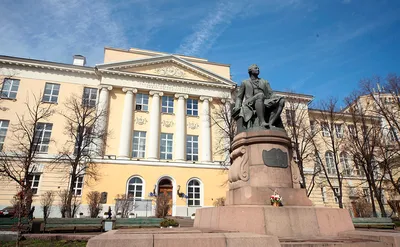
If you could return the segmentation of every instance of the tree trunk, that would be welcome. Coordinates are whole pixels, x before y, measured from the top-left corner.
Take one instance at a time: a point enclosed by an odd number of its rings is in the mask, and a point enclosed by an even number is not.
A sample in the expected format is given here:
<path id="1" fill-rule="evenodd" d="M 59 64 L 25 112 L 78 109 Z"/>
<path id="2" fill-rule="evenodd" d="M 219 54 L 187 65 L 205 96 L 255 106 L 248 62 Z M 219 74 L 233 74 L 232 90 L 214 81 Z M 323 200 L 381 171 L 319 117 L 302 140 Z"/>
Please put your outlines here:
<path id="1" fill-rule="evenodd" d="M 373 217 L 377 217 L 377 215 L 375 203 L 373 189 L 370 187 L 372 187 L 370 183 L 369 184 L 370 199 L 371 201 L 372 207 L 372 211 Z"/>

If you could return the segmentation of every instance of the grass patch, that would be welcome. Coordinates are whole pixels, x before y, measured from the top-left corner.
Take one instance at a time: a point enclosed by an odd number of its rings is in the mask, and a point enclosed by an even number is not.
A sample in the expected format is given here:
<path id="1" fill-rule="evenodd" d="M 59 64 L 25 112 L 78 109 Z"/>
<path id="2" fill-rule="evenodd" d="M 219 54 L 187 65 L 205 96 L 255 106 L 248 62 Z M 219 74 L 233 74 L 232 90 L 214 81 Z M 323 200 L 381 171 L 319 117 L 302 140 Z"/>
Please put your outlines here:
<path id="1" fill-rule="evenodd" d="M 44 240 L 24 240 L 20 242 L 20 246 L 27 247 L 65 247 L 63 246 L 72 247 L 85 247 L 87 243 L 87 241 L 81 241 L 61 240 L 56 241 Z M 5 247 L 12 247 L 16 246 L 16 242 L 15 241 L 12 241 L 8 242 L 0 242 L 0 246 Z"/>

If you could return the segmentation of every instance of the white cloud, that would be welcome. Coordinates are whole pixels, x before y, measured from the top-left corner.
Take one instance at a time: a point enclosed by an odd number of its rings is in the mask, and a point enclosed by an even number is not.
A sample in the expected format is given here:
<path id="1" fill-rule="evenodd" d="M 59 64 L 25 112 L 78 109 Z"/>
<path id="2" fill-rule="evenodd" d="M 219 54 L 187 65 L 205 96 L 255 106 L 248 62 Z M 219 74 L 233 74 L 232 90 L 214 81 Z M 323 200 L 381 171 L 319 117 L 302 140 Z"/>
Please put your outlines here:
<path id="1" fill-rule="evenodd" d="M 36 1 L 27 1 L 22 4 L 13 1 L 0 3 L 0 14 L 2 18 L 2 24 L 0 28 L 0 54 L 25 57 L 69 63 L 72 63 L 72 55 L 79 54 L 86 56 L 90 66 L 103 61 L 103 47 L 108 46 L 126 49 L 135 46 L 144 46 L 150 40 L 154 30 L 161 21 L 155 13 L 158 9 L 150 7 L 148 1 L 142 0 L 131 2 L 116 3 L 103 0 L 88 0 L 84 1 L 78 0 L 40 0 Z M 128 8 L 133 9 L 148 18 L 139 19 L 136 13 L 128 14 L 123 12 Z M 135 41 L 130 44 L 129 40 Z"/>
<path id="2" fill-rule="evenodd" d="M 242 8 L 247 3 L 244 1 L 236 1 L 222 0 L 217 3 L 215 7 L 213 5 L 212 9 L 207 16 L 201 20 L 198 24 L 194 26 L 194 32 L 185 38 L 178 49 L 177 48 L 177 53 L 188 55 L 199 55 L 205 53 L 214 43 L 218 38 L 231 23 L 232 19 L 240 12 Z"/>

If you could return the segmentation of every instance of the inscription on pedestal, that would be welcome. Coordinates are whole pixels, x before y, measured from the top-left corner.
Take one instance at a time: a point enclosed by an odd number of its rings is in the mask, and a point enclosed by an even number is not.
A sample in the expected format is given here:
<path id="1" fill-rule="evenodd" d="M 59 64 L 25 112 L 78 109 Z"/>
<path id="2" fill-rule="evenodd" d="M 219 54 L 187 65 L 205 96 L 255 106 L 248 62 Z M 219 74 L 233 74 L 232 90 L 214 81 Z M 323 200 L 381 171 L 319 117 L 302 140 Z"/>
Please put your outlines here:
<path id="1" fill-rule="evenodd" d="M 287 152 L 282 151 L 281 149 L 274 148 L 268 151 L 264 150 L 263 151 L 262 156 L 264 164 L 267 166 L 272 167 L 283 168 L 287 168 L 288 166 L 288 156 Z"/>

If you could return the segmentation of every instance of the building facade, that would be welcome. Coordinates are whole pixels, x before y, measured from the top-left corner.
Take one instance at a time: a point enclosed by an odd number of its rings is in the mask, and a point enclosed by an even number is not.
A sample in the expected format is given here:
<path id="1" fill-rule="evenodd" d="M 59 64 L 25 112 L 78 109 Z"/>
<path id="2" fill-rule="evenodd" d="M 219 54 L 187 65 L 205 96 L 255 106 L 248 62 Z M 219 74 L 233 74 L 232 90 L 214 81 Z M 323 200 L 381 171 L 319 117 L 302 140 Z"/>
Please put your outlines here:
<path id="1" fill-rule="evenodd" d="M 65 120 L 59 113 L 65 110 L 64 104 L 71 95 L 83 95 L 84 99 L 107 113 L 100 120 L 98 126 L 110 133 L 105 140 L 99 142 L 97 148 L 102 149 L 102 155 L 94 160 L 99 173 L 98 180 L 90 179 L 84 174 L 78 178 L 74 186 L 74 192 L 82 201 L 79 212 L 88 215 L 86 195 L 91 191 L 106 192 L 107 197 L 103 207 L 104 212 L 110 206 L 114 208 L 116 196 L 123 194 L 135 199 L 137 206 L 134 212 L 139 216 L 154 216 L 154 194 L 165 193 L 171 198 L 172 209 L 169 213 L 173 216 L 191 216 L 198 207 L 211 207 L 217 199 L 226 196 L 227 169 L 220 164 L 226 160 L 226 154 L 217 151 L 221 145 L 228 145 L 217 125 L 213 124 L 213 115 L 219 110 L 222 104 L 228 103 L 237 85 L 230 79 L 230 65 L 211 62 L 205 59 L 137 49 L 124 50 L 105 47 L 104 62 L 93 67 L 85 66 L 85 57 L 75 55 L 73 64 L 65 64 L 13 57 L 0 56 L 1 77 L 3 81 L 0 117 L 0 147 L 5 153 L 13 145 L 11 127 L 19 121 L 16 114 L 20 116 L 27 113 L 26 105 L 34 96 L 41 97 L 43 102 L 54 105 L 55 113 L 39 125 L 44 134 L 40 138 L 40 151 L 30 176 L 34 198 L 33 205 L 40 209 L 40 196 L 47 191 L 60 191 L 67 188 L 70 182 L 69 169 L 61 163 L 54 164 L 53 160 L 58 154 L 68 140 L 65 134 Z M 310 196 L 315 205 L 337 207 L 337 201 L 323 181 L 323 176 L 318 175 L 318 181 Z M 299 110 L 306 113 L 308 126 L 318 119 L 318 113 L 307 108 L 313 97 L 309 95 L 276 92 L 286 97 L 288 102 L 302 102 Z M 10 201 L 16 192 L 16 184 L 5 177 L 0 177 L 0 208 L 10 205 Z M 364 179 L 361 173 L 348 173 L 344 197 L 345 205 L 351 212 L 351 188 L 362 186 Z M 310 159 L 305 165 L 305 171 L 308 182 L 312 178 L 315 167 L 314 159 Z M 57 196 L 51 216 L 60 217 Z M 284 121 L 288 122 L 291 114 L 283 114 Z M 41 210 L 35 210 L 35 217 L 41 217 Z"/>

